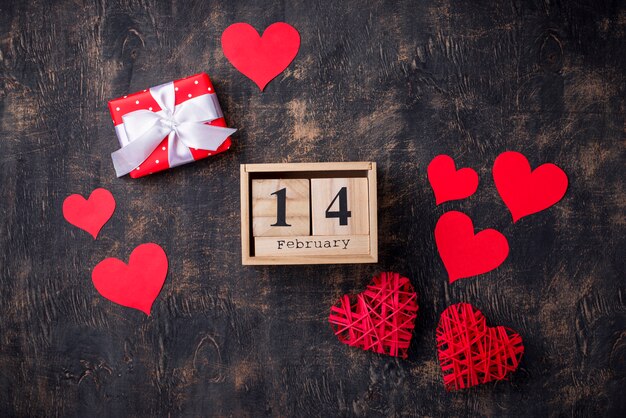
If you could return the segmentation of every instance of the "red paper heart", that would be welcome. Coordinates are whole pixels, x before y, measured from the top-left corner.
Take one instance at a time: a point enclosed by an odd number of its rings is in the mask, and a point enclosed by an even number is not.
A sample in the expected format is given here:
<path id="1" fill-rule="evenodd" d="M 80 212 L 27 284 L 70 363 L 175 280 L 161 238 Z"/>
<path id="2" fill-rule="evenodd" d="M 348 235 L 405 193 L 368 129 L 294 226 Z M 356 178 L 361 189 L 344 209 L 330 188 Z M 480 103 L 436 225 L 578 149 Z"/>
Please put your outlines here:
<path id="1" fill-rule="evenodd" d="M 568 186 L 568 178 L 564 171 L 556 165 L 549 163 L 544 164 L 531 171 L 530 163 L 522 153 L 509 151 L 501 154 L 495 160 L 493 170 L 494 181 L 498 192 L 511 213 L 514 223 L 523 217 L 543 210 L 555 204 L 564 196 Z"/>
<path id="2" fill-rule="evenodd" d="M 278 22 L 267 27 L 262 36 L 250 25 L 246 23 L 237 23 L 230 26 L 223 32 L 221 41 L 224 54 L 234 67 L 257 84 L 262 91 L 269 82 L 287 68 L 297 54 L 300 46 L 300 35 L 294 27 L 286 23 Z"/>
<path id="3" fill-rule="evenodd" d="M 149 315 L 154 301 L 160 292 L 166 278 L 168 267 L 168 261 L 165 252 L 159 245 L 152 243 L 146 243 L 135 248 L 130 256 L 128 264 L 116 258 L 107 258 L 96 265 L 92 273 L 92 281 L 97 290 L 101 295 L 115 303 L 139 310 Z"/>
<path id="4" fill-rule="evenodd" d="M 457 170 L 453 159 L 447 155 L 437 155 L 430 163 L 427 169 L 427 175 L 435 196 L 437 205 L 447 201 L 462 199 L 466 198 L 474 194 L 477 189 L 479 180 L 476 171 L 470 168 L 464 168 Z"/>
<path id="5" fill-rule="evenodd" d="M 435 228 L 435 239 L 440 256 L 448 273 L 450 283 L 460 279 L 482 274 L 497 268 L 507 258 L 509 251 L 508 241 L 501 233 L 493 229 L 487 229 L 475 234 L 473 223 L 470 217 L 458 211 L 450 211 L 443 214 L 439 219 Z"/>
<path id="6" fill-rule="evenodd" d="M 406 358 L 411 340 L 418 309 L 417 296 L 408 278 L 404 277 L 397 273 L 388 272 L 374 278 L 365 291 L 355 296 L 344 295 L 331 309 L 329 320 L 335 334 L 341 342 L 350 346 L 373 351 L 377 353 Z"/>
<path id="7" fill-rule="evenodd" d="M 449 307 L 442 313 L 436 334 L 439 361 L 441 365 L 445 388 L 450 391 L 462 389 L 496 380 L 506 379 L 507 375 L 517 369 L 524 351 L 524 347 L 521 336 L 511 329 L 502 326 L 488 327 L 484 315 L 478 310 L 468 303 L 459 303 Z"/>
<path id="8" fill-rule="evenodd" d="M 64 200 L 62 209 L 64 218 L 71 224 L 87 232 L 92 235 L 95 240 L 100 230 L 111 217 L 115 209 L 116 203 L 112 194 L 107 190 L 103 188 L 96 188 L 91 194 L 87 200 L 78 194 L 73 194 L 69 196 Z"/>

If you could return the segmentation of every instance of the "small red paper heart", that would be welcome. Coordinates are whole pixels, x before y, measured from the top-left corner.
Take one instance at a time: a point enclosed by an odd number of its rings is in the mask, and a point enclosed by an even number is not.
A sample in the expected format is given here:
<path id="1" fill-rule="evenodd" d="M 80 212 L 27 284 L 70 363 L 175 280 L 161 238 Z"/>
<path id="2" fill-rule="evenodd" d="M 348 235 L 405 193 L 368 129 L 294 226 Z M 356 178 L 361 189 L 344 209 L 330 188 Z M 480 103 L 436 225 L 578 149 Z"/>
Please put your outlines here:
<path id="1" fill-rule="evenodd" d="M 464 168 L 457 170 L 453 159 L 447 155 L 437 155 L 430 163 L 427 169 L 428 178 L 436 198 L 436 204 L 438 205 L 447 201 L 463 199 L 468 197 L 475 193 L 477 189 L 479 180 L 476 171 L 470 168 Z"/>
<path id="2" fill-rule="evenodd" d="M 408 278 L 404 277 L 397 273 L 382 273 L 373 279 L 365 291 L 355 296 L 343 295 L 331 309 L 329 320 L 332 328 L 340 342 L 355 347 L 397 357 L 407 358 L 409 345 L 411 340 L 418 309 L 417 296 Z"/>
<path id="3" fill-rule="evenodd" d="M 224 54 L 233 66 L 243 74 L 255 82 L 262 91 L 268 83 L 288 67 L 297 54 L 300 46 L 300 35 L 294 27 L 286 23 L 278 22 L 267 27 L 262 36 L 250 25 L 246 23 L 237 23 L 230 26 L 223 32 L 221 42 Z"/>
<path id="4" fill-rule="evenodd" d="M 484 315 L 478 310 L 468 303 L 459 303 L 449 307 L 442 313 L 436 334 L 439 361 L 442 369 L 444 384 L 448 391 L 458 390 L 485 383 L 495 380 L 503 380 L 518 368 L 524 349 L 521 336 L 513 330 L 502 326 L 488 327 Z"/>
<path id="5" fill-rule="evenodd" d="M 120 305 L 140 310 L 149 316 L 152 304 L 160 292 L 166 278 L 168 267 L 167 255 L 159 245 L 152 243 L 146 243 L 135 248 L 130 256 L 128 264 L 116 258 L 107 258 L 96 265 L 92 273 L 92 280 L 95 287 L 100 294 L 111 301 Z"/>
<path id="6" fill-rule="evenodd" d="M 568 178 L 564 171 L 556 165 L 549 163 L 544 164 L 531 171 L 530 165 L 526 157 L 521 153 L 509 151 L 501 154 L 495 160 L 493 170 L 494 181 L 498 192 L 511 213 L 514 223 L 523 217 L 546 209 L 558 202 L 565 195 L 568 185 Z"/>
<path id="7" fill-rule="evenodd" d="M 448 273 L 450 283 L 460 279 L 482 274 L 497 268 L 507 258 L 509 251 L 508 241 L 501 233 L 493 229 L 487 229 L 475 234 L 473 223 L 470 217 L 458 211 L 450 211 L 443 214 L 439 219 L 435 228 L 435 239 L 440 256 Z"/>
<path id="8" fill-rule="evenodd" d="M 99 232 L 106 222 L 110 219 L 114 212 L 116 204 L 114 197 L 109 191 L 103 188 L 96 188 L 87 199 L 78 194 L 73 194 L 69 196 L 64 200 L 62 209 L 64 218 L 71 224 L 89 233 L 95 240 Z"/>

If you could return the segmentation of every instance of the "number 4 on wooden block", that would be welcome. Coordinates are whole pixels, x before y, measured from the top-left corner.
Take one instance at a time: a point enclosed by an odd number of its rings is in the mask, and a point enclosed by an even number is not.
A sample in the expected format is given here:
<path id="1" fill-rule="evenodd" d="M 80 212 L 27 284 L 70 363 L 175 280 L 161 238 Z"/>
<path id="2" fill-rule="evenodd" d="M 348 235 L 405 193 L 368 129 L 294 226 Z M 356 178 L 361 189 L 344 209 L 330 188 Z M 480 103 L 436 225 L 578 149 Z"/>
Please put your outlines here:
<path id="1" fill-rule="evenodd" d="M 267 236 L 271 237 L 284 236 L 309 235 L 310 231 L 309 186 L 309 179 L 265 179 L 263 180 L 252 180 L 252 212 L 253 236 Z"/>
<path id="2" fill-rule="evenodd" d="M 324 179 L 311 179 L 311 203 L 313 235 L 369 235 L 368 183 L 368 179 L 364 178 L 326 178 Z"/>

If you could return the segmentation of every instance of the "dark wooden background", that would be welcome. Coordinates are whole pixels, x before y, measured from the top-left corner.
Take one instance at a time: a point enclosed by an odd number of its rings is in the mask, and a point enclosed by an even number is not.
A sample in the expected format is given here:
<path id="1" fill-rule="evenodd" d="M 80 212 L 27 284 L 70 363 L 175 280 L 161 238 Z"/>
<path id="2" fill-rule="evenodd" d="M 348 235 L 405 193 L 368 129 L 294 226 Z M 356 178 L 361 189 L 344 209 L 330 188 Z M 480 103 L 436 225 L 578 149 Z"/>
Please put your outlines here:
<path id="1" fill-rule="evenodd" d="M 600 1 L 276 1 L 0 1 L 0 406 L 2 416 L 530 416 L 623 416 L 626 412 L 625 192 L 626 4 Z M 380 257 L 378 265 L 244 267 L 240 266 L 239 163 L 357 160 L 378 162 Z M 233 148 L 223 155 L 139 180 L 115 177 L 109 154 L 119 147 L 107 109 L 107 99 L 206 70 L 213 79 L 229 125 L 238 128 Z M 438 316 L 451 303 L 470 301 L 494 323 L 513 327 L 523 336 L 526 350 L 520 369 L 509 380 L 457 393 L 444 392 L 434 341 Z M 420 310 L 408 361 L 341 346 L 327 324 L 328 309 L 342 293 L 362 290 L 375 272 L 392 269 L 410 277 L 420 296 Z M 496 227 L 509 238 L 511 254 L 499 270 L 449 285 L 431 235 L 438 216 L 452 208 L 471 215 L 478 229 Z M 98 295 L 90 280 L 92 267 L 109 255 L 124 259 L 136 245 L 153 241 L 165 247 L 171 268 L 151 316 L 115 305 Z M 261 30 L 276 21 L 287 21 L 299 30 L 303 43 L 295 62 L 262 92 L 223 58 L 219 39 L 225 27 L 241 20 Z M 569 174 L 570 188 L 560 204 L 513 224 L 492 183 L 491 168 L 494 158 L 504 150 L 520 150 L 535 166 L 548 161 L 560 165 Z M 468 200 L 436 206 L 424 172 L 430 160 L 441 152 L 480 172 L 480 190 Z M 60 207 L 70 193 L 87 194 L 96 187 L 109 188 L 117 199 L 117 211 L 96 240 L 65 222 Z"/>

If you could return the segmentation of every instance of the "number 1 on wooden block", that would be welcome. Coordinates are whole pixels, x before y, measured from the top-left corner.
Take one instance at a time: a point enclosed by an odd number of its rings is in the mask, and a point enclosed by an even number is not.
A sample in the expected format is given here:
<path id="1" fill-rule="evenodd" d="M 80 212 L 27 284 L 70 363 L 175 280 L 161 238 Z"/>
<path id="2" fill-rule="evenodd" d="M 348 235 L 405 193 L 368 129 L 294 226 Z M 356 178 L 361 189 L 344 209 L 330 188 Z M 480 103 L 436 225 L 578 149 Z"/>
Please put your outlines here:
<path id="1" fill-rule="evenodd" d="M 277 196 L 277 200 L 276 223 L 272 224 L 271 227 L 280 226 L 285 226 L 287 227 L 292 226 L 286 223 L 286 188 L 283 188 L 271 194 Z"/>
<path id="2" fill-rule="evenodd" d="M 309 179 L 264 179 L 262 180 L 252 180 L 252 216 L 253 236 L 264 236 L 269 237 L 305 235 L 310 234 Z"/>
<path id="3" fill-rule="evenodd" d="M 326 178 L 324 179 L 311 179 L 311 211 L 313 231 L 313 235 L 369 235 L 368 181 L 366 178 Z"/>

